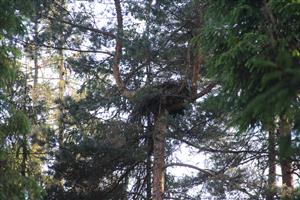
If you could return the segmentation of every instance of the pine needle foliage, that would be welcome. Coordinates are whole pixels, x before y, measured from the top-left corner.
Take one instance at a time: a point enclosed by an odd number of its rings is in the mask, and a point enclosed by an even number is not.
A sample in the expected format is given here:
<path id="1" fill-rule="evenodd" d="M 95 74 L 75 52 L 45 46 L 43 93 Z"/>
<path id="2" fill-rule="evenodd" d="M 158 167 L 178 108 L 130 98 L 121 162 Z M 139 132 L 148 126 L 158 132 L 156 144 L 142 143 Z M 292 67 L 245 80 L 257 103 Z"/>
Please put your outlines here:
<path id="1" fill-rule="evenodd" d="M 31 130 L 31 123 L 27 112 L 25 108 L 27 105 L 28 95 L 26 94 L 27 88 L 26 82 L 23 75 L 20 70 L 20 67 L 17 61 L 21 56 L 21 52 L 15 43 L 15 39 L 23 36 L 26 32 L 25 24 L 31 16 L 33 7 L 35 1 L 9 0 L 1 0 L 0 3 L 0 86 L 0 199 L 10 199 L 14 200 L 25 199 L 42 199 L 43 195 L 43 190 L 36 177 L 29 175 L 26 168 L 29 148 L 27 137 Z"/>
<path id="2" fill-rule="evenodd" d="M 240 127 L 244 129 L 259 122 L 269 122 L 276 116 L 285 114 L 291 118 L 298 109 L 300 82 L 300 58 L 299 54 L 300 44 L 300 37 L 299 33 L 300 29 L 300 1 L 249 1 L 245 0 L 235 1 L 220 0 L 218 1 L 207 1 L 206 22 L 205 31 L 199 36 L 197 41 L 201 43 L 201 49 L 206 55 L 209 76 L 220 81 L 225 103 L 230 105 L 232 109 L 238 113 L 235 121 Z"/>

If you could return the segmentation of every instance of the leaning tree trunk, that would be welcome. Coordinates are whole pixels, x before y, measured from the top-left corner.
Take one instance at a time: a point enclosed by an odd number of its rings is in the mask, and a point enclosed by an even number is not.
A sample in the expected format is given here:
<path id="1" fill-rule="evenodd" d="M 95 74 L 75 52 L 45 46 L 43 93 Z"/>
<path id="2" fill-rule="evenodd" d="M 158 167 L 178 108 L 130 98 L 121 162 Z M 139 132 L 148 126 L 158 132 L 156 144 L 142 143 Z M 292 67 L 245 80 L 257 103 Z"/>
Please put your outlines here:
<path id="1" fill-rule="evenodd" d="M 153 141 L 153 153 L 154 157 L 153 172 L 153 193 L 152 200 L 163 200 L 164 196 L 165 188 L 165 141 L 167 129 L 167 122 L 168 114 L 167 110 L 163 109 L 155 116 L 154 128 Z"/>
<path id="2" fill-rule="evenodd" d="M 279 158 L 281 167 L 282 175 L 282 184 L 288 187 L 286 188 L 292 190 L 293 188 L 293 177 L 292 160 L 291 155 L 292 157 L 291 146 L 291 127 L 288 121 L 283 117 L 281 117 L 279 124 L 278 134 L 279 136 Z"/>
<path id="3" fill-rule="evenodd" d="M 276 192 L 276 188 L 275 190 L 276 184 L 276 151 L 275 147 L 276 143 L 275 144 L 276 138 L 276 136 L 273 130 L 269 130 L 268 141 L 268 166 L 269 170 L 268 181 L 268 191 L 267 195 L 266 200 L 274 200 L 274 199 Z"/>

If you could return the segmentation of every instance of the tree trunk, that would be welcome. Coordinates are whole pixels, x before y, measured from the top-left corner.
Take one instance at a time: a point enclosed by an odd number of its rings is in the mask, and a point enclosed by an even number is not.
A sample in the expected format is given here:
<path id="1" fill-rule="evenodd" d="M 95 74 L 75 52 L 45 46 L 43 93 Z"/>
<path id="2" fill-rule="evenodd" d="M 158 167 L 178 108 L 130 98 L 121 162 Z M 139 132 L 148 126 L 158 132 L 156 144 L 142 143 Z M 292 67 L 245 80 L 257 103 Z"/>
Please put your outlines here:
<path id="1" fill-rule="evenodd" d="M 151 200 L 152 194 L 152 184 L 151 180 L 152 170 L 152 159 L 151 159 L 153 151 L 153 141 L 152 136 L 153 130 L 151 122 L 151 117 L 149 114 L 147 117 L 147 131 L 146 129 L 147 138 L 146 142 L 147 148 L 147 152 L 146 169 L 146 198 L 147 200 Z"/>
<path id="2" fill-rule="evenodd" d="M 276 151 L 275 146 L 276 136 L 274 132 L 275 131 L 269 130 L 268 141 L 268 165 L 269 169 L 268 182 L 268 191 L 267 195 L 266 200 L 274 200 L 274 197 L 276 193 L 276 188 L 275 190 L 276 184 Z"/>
<path id="3" fill-rule="evenodd" d="M 151 140 L 150 142 L 149 138 L 147 142 L 149 144 L 147 146 L 148 150 L 147 154 L 146 169 L 146 198 L 147 200 L 151 200 L 152 191 L 151 184 L 151 157 L 152 153 L 149 149 L 153 147 L 150 147 Z"/>
<path id="4" fill-rule="evenodd" d="M 154 157 L 153 172 L 153 193 L 152 200 L 163 200 L 164 196 L 165 188 L 165 140 L 167 129 L 167 120 L 168 114 L 167 110 L 163 109 L 157 115 L 155 118 L 154 130 L 153 139 L 153 153 Z"/>
<path id="5" fill-rule="evenodd" d="M 34 32 L 34 45 L 33 58 L 34 64 L 33 81 L 32 99 L 33 107 L 33 120 L 31 121 L 36 121 L 37 119 L 37 115 L 36 110 L 38 99 L 38 75 L 39 71 L 38 60 L 38 16 L 36 12 L 34 22 L 34 28 L 33 26 Z M 33 123 L 32 125 L 34 125 Z"/>
<path id="6" fill-rule="evenodd" d="M 293 173 L 292 164 L 292 160 L 291 155 L 292 157 L 291 140 L 291 127 L 289 123 L 285 118 L 281 117 L 279 124 L 279 128 L 278 132 L 279 138 L 279 158 L 281 167 L 282 175 L 282 184 L 286 186 L 290 189 L 293 189 L 293 176 L 292 178 Z"/>
<path id="7" fill-rule="evenodd" d="M 36 14 L 34 22 L 34 53 L 33 57 L 34 61 L 34 73 L 33 84 L 34 92 L 36 92 L 36 88 L 38 83 L 38 18 L 37 14 Z M 38 94 L 34 94 L 36 98 L 37 95 Z"/>
<path id="8" fill-rule="evenodd" d="M 65 83 L 65 74 L 66 72 L 64 64 L 64 59 L 63 50 L 60 50 L 59 53 L 59 62 L 58 66 L 59 72 L 59 97 L 58 116 L 58 130 L 59 144 L 62 144 L 63 140 L 63 133 L 65 128 L 64 125 L 64 105 L 63 100 L 64 102 Z"/>

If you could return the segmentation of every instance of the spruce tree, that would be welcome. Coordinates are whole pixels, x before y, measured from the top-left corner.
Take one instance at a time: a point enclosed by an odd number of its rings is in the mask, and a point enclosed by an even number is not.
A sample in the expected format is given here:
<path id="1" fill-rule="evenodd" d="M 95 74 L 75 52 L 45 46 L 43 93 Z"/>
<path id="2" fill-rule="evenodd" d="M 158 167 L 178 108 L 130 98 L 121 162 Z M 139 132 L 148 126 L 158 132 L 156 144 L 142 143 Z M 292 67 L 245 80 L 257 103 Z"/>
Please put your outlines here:
<path id="1" fill-rule="evenodd" d="M 232 120 L 244 131 L 250 127 L 255 128 L 261 127 L 265 130 L 269 130 L 269 137 L 273 137 L 277 132 L 277 144 L 279 144 L 279 163 L 281 167 L 283 184 L 286 189 L 282 194 L 283 199 L 285 195 L 290 198 L 293 185 L 292 174 L 294 169 L 292 169 L 294 153 L 293 155 L 292 133 L 295 128 L 294 124 L 298 115 L 299 110 L 298 99 L 298 84 L 299 78 L 298 74 L 299 56 L 298 50 L 299 48 L 299 2 L 295 1 L 287 1 L 283 2 L 275 1 L 262 1 L 258 2 L 244 1 L 207 1 L 208 7 L 206 14 L 206 26 L 205 31 L 201 34 L 200 39 L 202 45 L 202 51 L 206 53 L 209 75 L 219 81 L 222 87 L 221 93 L 224 97 L 224 103 L 231 105 L 236 120 Z M 269 153 L 274 153 L 271 146 L 274 139 L 270 138 L 270 144 Z M 271 169 L 270 179 L 273 179 L 274 174 Z M 273 193 L 269 199 L 274 199 Z"/>
<path id="2" fill-rule="evenodd" d="M 0 158 L 1 162 L 0 169 L 1 173 L 0 199 L 42 199 L 43 195 L 43 190 L 40 184 L 39 177 L 35 176 L 39 174 L 39 168 L 36 168 L 36 161 L 31 154 L 33 152 L 29 136 L 32 130 L 31 123 L 34 118 L 31 118 L 32 114 L 32 110 L 30 94 L 30 88 L 28 84 L 28 71 L 21 67 L 20 61 L 22 54 L 21 50 L 16 41 L 24 36 L 26 32 L 26 24 L 30 19 L 34 5 L 34 1 L 28 1 L 25 3 L 22 1 L 1 1 L 1 23 L 0 32 L 1 42 L 0 49 L 1 62 L 0 85 L 1 116 L 0 131 L 1 139 Z"/>

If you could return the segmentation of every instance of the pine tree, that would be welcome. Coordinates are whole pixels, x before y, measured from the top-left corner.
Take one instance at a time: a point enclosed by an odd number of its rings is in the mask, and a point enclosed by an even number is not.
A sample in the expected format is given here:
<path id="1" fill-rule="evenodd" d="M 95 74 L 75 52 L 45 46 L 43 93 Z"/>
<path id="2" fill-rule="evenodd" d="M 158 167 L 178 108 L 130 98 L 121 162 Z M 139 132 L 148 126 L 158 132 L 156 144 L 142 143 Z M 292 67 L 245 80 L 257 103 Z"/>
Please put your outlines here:
<path id="1" fill-rule="evenodd" d="M 243 131 L 250 127 L 275 127 L 278 137 L 277 143 L 279 144 L 279 158 L 282 171 L 282 180 L 288 191 L 292 190 L 293 186 L 292 179 L 292 145 L 291 141 L 293 125 L 299 109 L 297 92 L 298 88 L 296 83 L 299 79 L 297 65 L 299 65 L 298 44 L 299 37 L 297 33 L 299 30 L 299 3 L 295 1 L 287 1 L 283 2 L 273 1 L 263 1 L 259 2 L 241 1 L 232 2 L 228 1 L 208 1 L 209 7 L 207 11 L 206 19 L 207 23 L 206 28 L 201 37 L 203 47 L 202 49 L 206 54 L 208 66 L 210 76 L 220 81 L 222 88 L 221 94 L 225 96 L 225 102 L 231 105 L 236 117 L 235 121 Z M 271 173 L 269 179 L 273 179 Z"/>
<path id="2" fill-rule="evenodd" d="M 34 169 L 28 165 L 32 164 L 30 143 L 28 135 L 31 131 L 30 107 L 31 101 L 29 94 L 30 87 L 27 85 L 28 71 L 23 71 L 19 60 L 22 54 L 15 41 L 17 38 L 21 38 L 26 33 L 25 22 L 30 19 L 34 1 L 28 1 L 25 3 L 22 1 L 1 1 L 1 25 L 0 29 L 1 43 L 1 74 L 0 88 L 1 100 L 1 122 L 0 126 L 1 138 L 1 147 L 0 151 L 1 159 L 1 174 L 0 199 L 41 199 L 43 195 L 43 190 L 39 182 L 38 178 L 34 176 L 34 173 L 30 173 L 28 169 Z"/>
<path id="3" fill-rule="evenodd" d="M 165 173 L 165 160 L 167 124 L 170 117 L 183 112 L 185 105 L 208 93 L 214 85 L 208 85 L 200 94 L 196 94 L 198 85 L 201 57 L 198 52 L 191 50 L 192 44 L 190 40 L 199 32 L 195 30 L 201 27 L 201 16 L 196 16 L 197 20 L 190 18 L 190 9 L 197 5 L 201 8 L 201 3 L 184 3 L 178 8 L 174 5 L 181 2 L 157 2 L 153 8 L 147 11 L 147 16 L 142 15 L 142 9 L 149 4 L 140 4 L 134 1 L 122 4 L 118 1 L 114 2 L 115 7 L 110 7 L 116 16 L 115 23 L 99 30 L 93 27 L 93 18 L 82 13 L 76 14 L 71 18 L 55 20 L 59 23 L 66 24 L 74 29 L 78 29 L 81 34 L 85 34 L 93 45 L 90 49 L 80 53 L 80 59 L 68 58 L 68 63 L 77 74 L 85 80 L 83 91 L 87 92 L 87 100 L 80 101 L 90 103 L 86 108 L 91 112 L 97 112 L 100 108 L 116 110 L 120 119 L 122 112 L 130 116 L 128 121 L 136 121 L 139 126 L 152 126 L 150 136 L 145 137 L 141 131 L 140 139 L 135 142 L 145 144 L 148 139 L 148 151 L 141 150 L 148 155 L 148 166 L 143 165 L 143 169 L 149 169 L 149 163 L 153 165 L 153 198 L 160 199 L 164 197 Z M 128 11 L 138 19 L 147 23 L 145 32 L 140 33 L 122 20 Z M 144 194 L 145 189 L 139 177 L 133 188 L 135 195 L 139 193 Z M 94 51 L 107 55 L 101 59 L 91 54 L 93 47 L 100 48 Z M 165 10 L 170 6 L 169 13 L 182 12 L 181 16 L 166 15 Z M 106 52 L 100 49 L 108 48 L 115 44 L 115 52 Z M 80 128 L 79 123 L 76 127 L 76 129 L 89 132 L 90 126 Z M 112 74 L 117 85 L 113 85 L 108 79 Z M 91 116 L 84 111 L 81 116 Z M 147 174 L 148 186 L 150 174 L 148 170 Z M 79 122 L 71 122 L 69 127 L 74 127 L 74 123 Z M 164 30 L 167 26 L 172 32 Z M 151 147 L 153 143 L 153 160 Z M 136 172 L 138 167 L 131 169 Z M 196 13 L 196 8 L 192 11 Z M 72 46 L 76 44 L 68 43 Z M 90 117 L 97 118 L 95 115 Z"/>
<path id="4" fill-rule="evenodd" d="M 0 86 L 1 124 L 1 169 L 2 161 L 10 160 L 10 165 L 4 169 L 9 173 L 1 173 L 0 179 L 5 181 L 12 176 L 6 185 L 9 190 L 0 189 L 1 198 L 13 198 L 7 194 L 17 185 L 15 195 L 21 198 L 37 199 L 41 197 L 41 181 L 47 192 L 46 199 L 189 199 L 199 199 L 213 196 L 218 199 L 237 198 L 263 199 L 290 198 L 297 193 L 293 188 L 292 170 L 299 170 L 298 142 L 299 118 L 298 94 L 299 36 L 298 14 L 299 3 L 295 1 L 280 2 L 274 1 L 184 1 L 180 0 L 170 1 L 92 1 L 74 2 L 59 0 L 46 0 L 26 5 L 19 1 L 9 2 L 4 0 L 3 9 L 8 10 L 6 4 L 18 9 L 3 18 L 13 19 L 3 23 L 1 58 L 3 64 Z M 173 158 L 173 153 L 184 146 L 193 149 L 205 157 L 205 169 Z M 15 42 L 26 44 L 22 50 L 30 61 L 22 70 L 17 69 Z M 194 176 L 176 177 L 168 171 L 174 167 L 196 170 Z M 281 165 L 283 181 L 282 195 L 278 191 L 276 165 Z M 47 175 L 40 172 L 43 162 L 49 167 Z M 53 73 L 47 82 L 40 77 L 52 70 Z M 28 30 L 25 39 L 19 35 L 26 26 Z M 72 89 L 71 81 L 75 81 L 79 84 Z M 28 180 L 33 184 L 29 187 L 24 184 Z"/>

